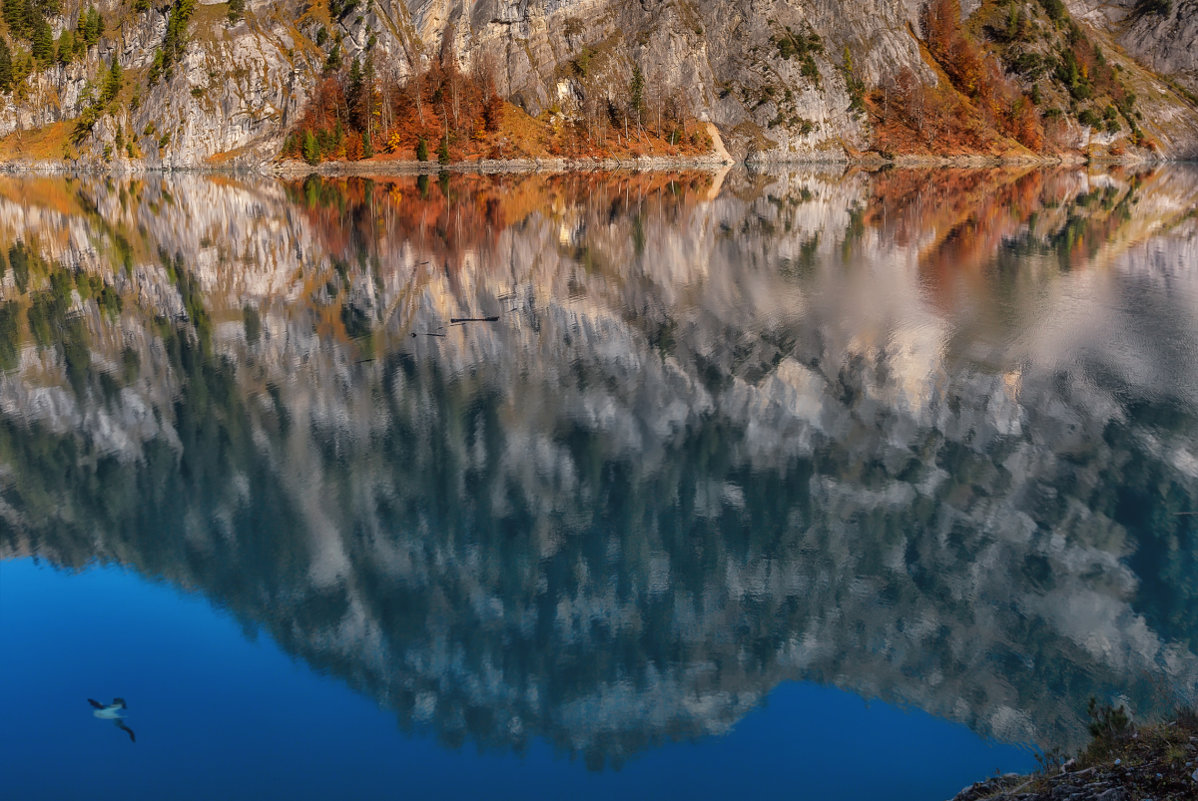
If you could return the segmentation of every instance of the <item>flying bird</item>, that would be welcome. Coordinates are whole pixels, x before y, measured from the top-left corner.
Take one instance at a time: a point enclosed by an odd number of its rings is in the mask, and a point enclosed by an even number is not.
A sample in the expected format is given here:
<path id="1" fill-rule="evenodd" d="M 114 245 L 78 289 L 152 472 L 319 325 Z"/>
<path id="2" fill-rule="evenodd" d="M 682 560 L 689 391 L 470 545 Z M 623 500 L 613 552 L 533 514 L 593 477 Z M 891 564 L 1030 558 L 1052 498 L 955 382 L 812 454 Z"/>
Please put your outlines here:
<path id="1" fill-rule="evenodd" d="M 123 698 L 115 698 L 111 704 L 105 705 L 89 697 L 88 702 L 94 708 L 93 715 L 97 718 L 113 721 L 117 727 L 128 734 L 132 742 L 136 742 L 135 734 L 123 721 L 124 714 L 127 704 Z"/>

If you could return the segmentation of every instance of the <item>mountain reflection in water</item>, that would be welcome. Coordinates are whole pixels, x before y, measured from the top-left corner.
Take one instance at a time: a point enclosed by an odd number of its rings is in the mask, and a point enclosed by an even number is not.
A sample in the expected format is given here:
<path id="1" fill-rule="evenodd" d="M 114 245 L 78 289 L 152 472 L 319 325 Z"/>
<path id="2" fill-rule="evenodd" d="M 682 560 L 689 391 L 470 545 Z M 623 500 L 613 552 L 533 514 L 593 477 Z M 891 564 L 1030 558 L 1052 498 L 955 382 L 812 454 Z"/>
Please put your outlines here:
<path id="1" fill-rule="evenodd" d="M 1198 672 L 1198 468 L 1198 173 L 1175 169 L 1144 173 L 981 171 L 410 178 L 274 183 L 191 177 L 0 179 L 0 557 L 34 555 L 69 568 L 113 562 L 201 594 L 297 656 L 393 709 L 403 727 L 433 728 L 444 741 L 519 750 L 542 738 L 601 767 L 670 740 L 726 731 L 784 679 L 803 679 L 922 709 L 1004 741 L 1073 746 L 1084 736 L 1086 699 L 1121 700 L 1146 718 L 1194 696 Z M 451 324 L 451 318 L 492 315 L 498 322 Z"/>

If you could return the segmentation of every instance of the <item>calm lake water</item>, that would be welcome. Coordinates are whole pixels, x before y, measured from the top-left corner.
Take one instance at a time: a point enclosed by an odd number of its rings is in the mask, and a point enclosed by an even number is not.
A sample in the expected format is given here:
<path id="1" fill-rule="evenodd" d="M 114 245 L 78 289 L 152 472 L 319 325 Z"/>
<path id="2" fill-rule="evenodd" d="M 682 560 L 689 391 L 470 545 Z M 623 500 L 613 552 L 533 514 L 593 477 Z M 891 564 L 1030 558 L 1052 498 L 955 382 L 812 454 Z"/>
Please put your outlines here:
<path id="1" fill-rule="evenodd" d="M 1034 750 L 1083 744 L 1090 697 L 1154 720 L 1198 693 L 1198 171 L 1173 168 L 1151 172 L 910 171 L 393 178 L 280 182 L 200 177 L 0 179 L 0 758 L 0 795 L 11 799 L 678 798 L 944 799 L 993 772 L 1035 768 Z M 122 697 L 136 742 L 87 704 Z"/>

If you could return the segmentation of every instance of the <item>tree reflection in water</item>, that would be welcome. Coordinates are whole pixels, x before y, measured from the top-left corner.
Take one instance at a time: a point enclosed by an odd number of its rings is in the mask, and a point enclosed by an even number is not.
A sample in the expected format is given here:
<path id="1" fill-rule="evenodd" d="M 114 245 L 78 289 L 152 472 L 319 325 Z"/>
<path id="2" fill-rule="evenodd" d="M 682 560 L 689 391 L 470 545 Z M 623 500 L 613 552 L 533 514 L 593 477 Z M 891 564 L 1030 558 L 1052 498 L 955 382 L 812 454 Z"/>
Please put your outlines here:
<path id="1" fill-rule="evenodd" d="M 600 767 L 669 740 L 726 730 L 783 679 L 807 679 L 922 708 L 1008 741 L 1077 742 L 1086 698 L 1122 696 L 1143 716 L 1192 695 L 1198 678 L 1195 545 L 1198 472 L 1195 271 L 1196 174 L 1170 170 L 1130 174 L 989 171 L 781 174 L 464 177 L 258 183 L 193 177 L 114 180 L 5 179 L 0 185 L 0 242 L 6 255 L 0 302 L 0 554 L 35 554 L 67 567 L 114 561 L 203 594 L 299 657 L 391 707 L 405 727 L 432 727 L 446 742 L 519 749 L 542 737 Z M 451 325 L 450 318 L 494 314 L 496 325 Z"/>

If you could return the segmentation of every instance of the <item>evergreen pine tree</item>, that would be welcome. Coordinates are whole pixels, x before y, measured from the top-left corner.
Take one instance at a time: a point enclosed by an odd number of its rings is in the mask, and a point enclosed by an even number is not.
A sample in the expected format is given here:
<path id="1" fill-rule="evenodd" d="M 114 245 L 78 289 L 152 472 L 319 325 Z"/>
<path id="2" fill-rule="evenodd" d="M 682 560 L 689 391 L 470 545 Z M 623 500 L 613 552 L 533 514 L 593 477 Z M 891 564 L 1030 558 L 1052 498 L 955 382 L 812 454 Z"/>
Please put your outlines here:
<path id="1" fill-rule="evenodd" d="M 341 65 L 341 52 L 339 43 L 335 43 L 331 49 L 326 59 L 324 66 L 324 72 L 326 75 L 335 72 Z"/>
<path id="2" fill-rule="evenodd" d="M 88 8 L 80 13 L 76 26 L 76 32 L 78 41 L 86 48 L 91 45 L 88 17 Z"/>
<path id="3" fill-rule="evenodd" d="M 634 68 L 630 88 L 629 110 L 634 117 L 638 125 L 640 125 L 642 116 L 645 109 L 644 90 L 645 83 L 644 78 L 644 74 L 638 63 Z"/>
<path id="4" fill-rule="evenodd" d="M 105 78 L 100 101 L 100 105 L 104 106 L 111 102 L 117 95 L 121 89 L 123 78 L 123 71 L 119 62 L 114 54 L 108 73 Z"/>
<path id="5" fill-rule="evenodd" d="M 1 36 L 0 39 L 0 91 L 8 91 L 12 88 L 13 78 L 13 65 L 11 52 L 7 43 Z"/>
<path id="6" fill-rule="evenodd" d="M 147 82 L 152 86 L 157 83 L 163 71 L 164 59 L 163 50 L 156 51 L 147 75 Z"/>
<path id="7" fill-rule="evenodd" d="M 364 85 L 363 98 L 362 122 L 365 139 L 365 151 L 368 157 L 373 155 L 374 118 L 376 105 L 375 94 L 375 73 L 373 53 L 368 51 L 366 57 L 362 75 Z"/>
<path id="8" fill-rule="evenodd" d="M 24 23 L 24 5 L 22 0 L 3 0 L 3 15 L 11 33 L 15 37 L 22 36 Z"/>
<path id="9" fill-rule="evenodd" d="M 315 165 L 320 161 L 320 148 L 316 138 L 310 129 L 305 131 L 302 147 L 302 154 L 305 160 L 310 164 Z"/>
<path id="10" fill-rule="evenodd" d="M 35 25 L 40 16 L 36 9 L 32 0 L 24 0 L 20 8 L 19 35 L 31 40 L 35 32 Z"/>
<path id="11" fill-rule="evenodd" d="M 47 65 L 54 60 L 55 51 L 52 31 L 47 21 L 39 18 L 34 25 L 31 40 L 31 52 L 34 58 Z"/>
<path id="12" fill-rule="evenodd" d="M 362 87 L 362 73 L 360 61 L 355 57 L 352 62 L 349 73 L 348 88 L 348 95 L 347 99 L 352 109 L 361 93 Z"/>
<path id="13" fill-rule="evenodd" d="M 79 33 L 88 48 L 98 43 L 103 31 L 103 21 L 101 16 L 95 7 L 89 7 L 86 11 L 81 14 L 78 26 Z"/>
<path id="14" fill-rule="evenodd" d="M 75 58 L 75 41 L 71 30 L 68 28 L 63 31 L 58 43 L 57 50 L 57 59 L 60 64 L 64 66 L 68 65 Z"/>

